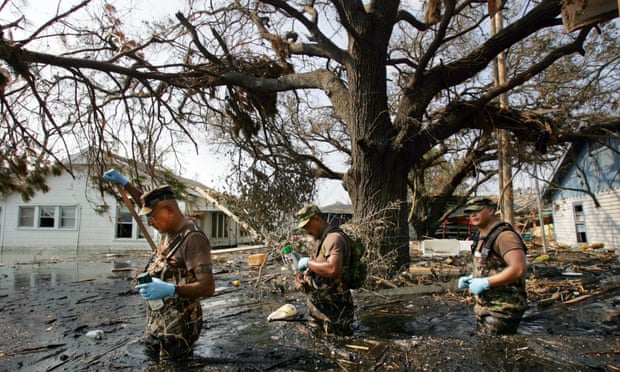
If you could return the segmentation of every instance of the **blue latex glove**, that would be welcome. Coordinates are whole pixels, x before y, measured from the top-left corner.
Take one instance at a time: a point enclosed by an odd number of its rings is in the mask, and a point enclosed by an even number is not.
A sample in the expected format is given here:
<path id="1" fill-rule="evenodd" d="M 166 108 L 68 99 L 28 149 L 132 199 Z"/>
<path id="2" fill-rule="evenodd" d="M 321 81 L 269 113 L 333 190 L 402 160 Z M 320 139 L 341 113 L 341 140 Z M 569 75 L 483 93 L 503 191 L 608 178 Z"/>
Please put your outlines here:
<path id="1" fill-rule="evenodd" d="M 173 297 L 175 292 L 175 286 L 174 284 L 163 281 L 158 278 L 152 278 L 152 282 L 148 283 L 140 284 L 135 287 L 140 293 L 144 299 L 148 301 L 153 300 L 159 299 L 167 297 Z"/>
<path id="2" fill-rule="evenodd" d="M 460 289 L 464 289 L 469 288 L 470 284 L 472 280 L 472 275 L 467 275 L 469 276 L 463 276 L 459 277 L 458 282 L 458 288 Z"/>
<path id="3" fill-rule="evenodd" d="M 111 169 L 107 171 L 103 174 L 103 179 L 113 183 L 121 184 L 119 185 L 124 186 L 129 182 L 128 179 L 123 176 L 115 169 Z"/>
<path id="4" fill-rule="evenodd" d="M 488 278 L 473 278 L 470 282 L 469 287 L 470 291 L 475 295 L 478 295 L 484 291 L 489 289 L 490 288 L 490 284 Z"/>
<path id="5" fill-rule="evenodd" d="M 303 271 L 307 269 L 310 258 L 308 257 L 303 257 L 299 259 L 298 263 L 298 267 L 297 267 L 299 271 Z"/>

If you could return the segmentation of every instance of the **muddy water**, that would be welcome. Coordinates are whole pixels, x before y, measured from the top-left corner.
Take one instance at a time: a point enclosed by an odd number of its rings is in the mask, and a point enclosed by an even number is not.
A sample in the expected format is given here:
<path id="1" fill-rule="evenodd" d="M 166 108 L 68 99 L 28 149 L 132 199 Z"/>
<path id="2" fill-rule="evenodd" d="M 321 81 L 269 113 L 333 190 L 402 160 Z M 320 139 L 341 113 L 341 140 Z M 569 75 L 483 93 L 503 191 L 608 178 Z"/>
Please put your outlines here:
<path id="1" fill-rule="evenodd" d="M 58 262 L 60 263 L 42 264 L 14 265 L 0 268 L 0 275 L 2 275 L 2 285 L 0 288 L 0 294 L 12 294 L 26 290 L 34 291 L 52 289 L 57 287 L 63 284 L 87 280 L 100 280 L 106 278 L 124 277 L 127 274 L 114 274 L 111 269 L 116 265 L 112 263 L 103 264 L 99 263 L 71 262 Z"/>
<path id="2" fill-rule="evenodd" d="M 426 313 L 423 306 L 419 306 L 414 299 L 403 308 L 402 305 L 396 304 L 382 308 L 379 314 L 374 313 L 364 314 L 360 322 L 359 332 L 371 336 L 389 338 L 393 337 L 397 338 L 434 335 L 432 336 L 451 337 L 457 335 L 466 338 L 471 338 L 474 327 L 474 320 L 469 310 L 464 307 L 449 309 L 430 309 Z"/>
<path id="3" fill-rule="evenodd" d="M 317 336 L 305 326 L 305 298 L 292 290 L 291 281 L 276 263 L 262 274 L 264 279 L 258 287 L 253 280 L 258 274 L 243 264 L 243 259 L 233 257 L 216 264 L 216 296 L 202 300 L 206 327 L 195 347 L 194 355 L 184 363 L 163 365 L 127 348 L 127 343 L 141 336 L 145 324 L 143 302 L 132 289 L 133 270 L 113 271 L 117 268 L 142 268 L 144 256 L 134 257 L 98 255 L 96 259 L 86 259 L 73 262 L 33 262 L 0 266 L 0 328 L 4 336 L 0 343 L 0 370 L 136 370 L 140 371 L 171 370 L 321 370 L 489 370 L 615 370 L 620 366 L 618 334 L 618 325 L 604 321 L 620 307 L 620 293 L 570 307 L 539 309 L 533 303 L 515 336 L 481 337 L 476 335 L 471 298 L 455 288 L 455 277 L 432 285 L 406 287 L 389 290 L 355 292 L 358 326 L 354 336 L 345 338 Z M 300 318 L 290 321 L 267 321 L 267 316 L 286 302 L 296 306 Z M 85 333 L 97 329 L 104 331 L 102 340 L 90 340 Z M 230 284 L 235 279 L 241 280 L 241 286 L 235 287 Z"/>

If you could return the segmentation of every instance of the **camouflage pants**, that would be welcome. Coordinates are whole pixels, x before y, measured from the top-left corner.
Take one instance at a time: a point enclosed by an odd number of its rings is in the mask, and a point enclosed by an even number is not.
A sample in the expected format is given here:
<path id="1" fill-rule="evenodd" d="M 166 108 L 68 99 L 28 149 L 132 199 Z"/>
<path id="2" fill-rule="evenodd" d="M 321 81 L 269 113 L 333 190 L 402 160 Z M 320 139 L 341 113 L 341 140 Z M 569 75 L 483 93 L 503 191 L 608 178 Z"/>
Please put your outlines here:
<path id="1" fill-rule="evenodd" d="M 307 303 L 311 326 L 315 326 L 327 334 L 351 335 L 353 331 L 352 327 L 354 319 L 354 306 L 351 295 L 348 292 L 343 294 L 332 294 L 326 297 L 325 296 L 309 295 Z"/>
<path id="2" fill-rule="evenodd" d="M 331 279 L 322 278 L 317 276 L 309 270 L 297 274 L 295 283 L 295 289 L 307 294 L 307 304 L 309 315 L 309 320 L 310 326 L 327 334 L 331 333 L 345 335 L 352 334 L 353 330 L 354 314 L 354 305 L 350 290 L 344 288 L 342 285 L 335 282 Z"/>
<path id="3" fill-rule="evenodd" d="M 499 318 L 487 313 L 488 314 L 476 314 L 477 323 L 476 326 L 476 332 L 481 335 L 497 335 L 512 334 L 516 333 L 517 329 L 522 317 L 523 313 L 513 313 L 510 318 Z"/>
<path id="4" fill-rule="evenodd" d="M 173 298 L 164 300 L 166 304 L 161 310 L 153 311 L 147 307 L 147 326 L 145 334 L 146 343 L 149 343 L 153 353 L 159 352 L 160 359 L 180 359 L 190 354 L 194 343 L 199 337 L 203 325 L 202 312 L 199 301 L 195 300 L 190 302 L 188 299 Z"/>
<path id="5" fill-rule="evenodd" d="M 515 334 L 527 306 L 527 302 L 525 294 L 517 291 L 510 291 L 502 292 L 490 290 L 489 293 L 484 293 L 477 297 L 474 312 L 476 316 L 477 324 L 476 329 L 478 334 L 492 335 Z"/>

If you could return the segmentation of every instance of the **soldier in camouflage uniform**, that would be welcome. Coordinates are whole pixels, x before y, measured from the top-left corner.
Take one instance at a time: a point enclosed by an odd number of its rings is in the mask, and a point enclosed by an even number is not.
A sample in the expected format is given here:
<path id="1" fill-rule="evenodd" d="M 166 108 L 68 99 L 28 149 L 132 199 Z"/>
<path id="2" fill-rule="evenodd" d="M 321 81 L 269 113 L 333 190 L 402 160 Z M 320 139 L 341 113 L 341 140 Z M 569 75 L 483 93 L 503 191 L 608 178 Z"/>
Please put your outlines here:
<path id="1" fill-rule="evenodd" d="M 318 206 L 312 204 L 306 206 L 296 213 L 298 221 L 298 228 L 303 228 L 307 233 L 315 238 L 318 242 L 312 252 L 311 256 L 300 259 L 298 267 L 300 271 L 296 278 L 296 289 L 307 294 L 307 302 L 310 326 L 329 334 L 351 334 L 354 317 L 354 306 L 351 291 L 343 281 L 341 276 L 343 271 L 344 263 L 349 261 L 351 247 L 348 240 L 340 230 L 331 229 L 322 215 Z"/>
<path id="2" fill-rule="evenodd" d="M 478 233 L 474 238 L 472 249 L 474 270 L 472 275 L 459 278 L 458 287 L 463 289 L 467 288 L 476 296 L 474 312 L 477 318 L 477 333 L 494 335 L 515 333 L 527 306 L 527 301 L 525 287 L 525 279 L 527 268 L 525 256 L 526 248 L 520 237 L 509 224 L 502 221 L 495 215 L 496 203 L 488 198 L 475 198 L 467 202 L 465 212 L 470 214 L 470 220 L 471 224 L 478 227 Z"/>
<path id="3" fill-rule="evenodd" d="M 147 305 L 147 325 L 144 338 L 136 343 L 144 347 L 147 354 L 153 357 L 158 357 L 162 360 L 179 359 L 190 356 L 193 344 L 199 337 L 203 323 L 201 306 L 199 301 L 200 297 L 213 295 L 215 289 L 209 240 L 193 221 L 185 217 L 180 210 L 171 188 L 167 186 L 160 187 L 144 194 L 114 169 L 104 173 L 104 179 L 121 184 L 141 206 L 140 215 L 147 216 L 148 224 L 160 232 L 161 240 L 145 270 L 152 277 L 152 282 L 136 286 L 143 298 L 150 303 L 161 299 L 164 306 L 158 309 Z"/>

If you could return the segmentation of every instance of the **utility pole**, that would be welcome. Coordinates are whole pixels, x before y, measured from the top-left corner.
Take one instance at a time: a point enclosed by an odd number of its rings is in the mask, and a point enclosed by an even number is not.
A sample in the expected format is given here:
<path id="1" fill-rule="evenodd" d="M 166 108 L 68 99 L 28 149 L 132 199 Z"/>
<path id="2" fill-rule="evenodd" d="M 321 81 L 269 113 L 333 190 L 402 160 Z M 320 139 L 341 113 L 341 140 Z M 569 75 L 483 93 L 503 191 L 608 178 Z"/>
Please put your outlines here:
<path id="1" fill-rule="evenodd" d="M 510 149 L 510 137 L 508 131 L 499 128 L 496 132 L 498 147 L 498 156 L 499 204 L 503 220 L 514 225 L 514 199 L 512 183 L 512 175 Z M 503 0 L 489 0 L 489 13 L 491 17 L 491 35 L 494 36 L 503 29 L 503 19 L 501 9 Z M 506 82 L 506 69 L 505 52 L 501 51 L 495 59 L 495 86 L 503 86 Z M 500 109 L 505 109 L 509 107 L 507 93 L 503 92 L 499 97 Z"/>
<path id="2" fill-rule="evenodd" d="M 547 245 L 545 229 L 544 216 L 543 208 L 542 197 L 539 184 L 539 172 L 538 170 L 539 166 L 535 163 L 535 180 L 537 196 L 537 206 L 539 218 L 539 222 L 541 229 L 541 236 L 543 251 L 543 253 L 547 254 Z"/>

